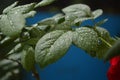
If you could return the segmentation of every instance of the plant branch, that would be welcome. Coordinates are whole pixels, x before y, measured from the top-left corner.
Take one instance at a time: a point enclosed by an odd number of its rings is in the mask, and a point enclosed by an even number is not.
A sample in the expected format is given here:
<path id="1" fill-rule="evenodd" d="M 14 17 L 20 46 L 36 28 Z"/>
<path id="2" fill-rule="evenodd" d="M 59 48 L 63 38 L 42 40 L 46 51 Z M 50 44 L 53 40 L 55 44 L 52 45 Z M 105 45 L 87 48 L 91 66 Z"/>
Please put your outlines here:
<path id="1" fill-rule="evenodd" d="M 99 37 L 108 47 L 112 47 L 113 46 L 101 37 Z"/>
<path id="2" fill-rule="evenodd" d="M 40 77 L 38 73 L 35 68 L 32 70 L 33 76 L 37 79 L 35 80 L 40 80 Z"/>

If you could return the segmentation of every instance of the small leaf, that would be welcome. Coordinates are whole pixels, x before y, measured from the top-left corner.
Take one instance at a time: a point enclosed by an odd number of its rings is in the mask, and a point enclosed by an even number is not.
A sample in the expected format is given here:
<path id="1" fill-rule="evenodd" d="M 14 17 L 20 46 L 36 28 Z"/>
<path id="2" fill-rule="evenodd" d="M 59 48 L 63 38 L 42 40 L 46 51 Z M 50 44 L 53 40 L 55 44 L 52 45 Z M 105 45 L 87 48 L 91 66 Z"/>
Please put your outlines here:
<path id="1" fill-rule="evenodd" d="M 23 68 L 27 70 L 28 71 L 32 70 L 33 69 L 34 69 L 35 62 L 34 55 L 34 49 L 32 47 L 28 46 L 25 47 L 27 48 L 22 51 L 21 60 L 21 61 Z"/>
<path id="2" fill-rule="evenodd" d="M 23 47 L 23 45 L 19 43 L 19 44 L 16 45 L 8 54 L 18 53 L 22 51 Z"/>
<path id="3" fill-rule="evenodd" d="M 71 26 L 73 26 L 72 22 L 70 21 L 65 21 L 62 23 L 57 25 L 57 23 L 53 28 L 53 30 L 71 30 L 72 29 Z"/>
<path id="4" fill-rule="evenodd" d="M 88 6 L 84 4 L 76 4 L 72 5 L 62 9 L 62 11 L 66 14 L 72 14 L 75 13 L 73 14 L 86 15 L 90 15 L 91 14 L 91 10 L 90 10 L 89 6 Z"/>
<path id="5" fill-rule="evenodd" d="M 46 32 L 50 30 L 50 26 L 48 25 L 37 25 L 38 28 L 43 31 L 47 31 Z"/>
<path id="6" fill-rule="evenodd" d="M 53 17 L 56 23 L 60 24 L 61 23 L 65 21 L 65 18 L 63 14 L 57 14 L 54 16 Z"/>
<path id="7" fill-rule="evenodd" d="M 4 59 L 4 61 L 3 59 L 0 63 L 0 79 L 3 80 L 7 80 L 16 79 L 20 80 L 23 78 L 19 77 L 17 77 L 21 74 L 20 67 L 16 62 L 9 60 Z M 13 72 L 14 74 L 15 75 L 17 76 L 12 76 L 14 75 L 10 72 Z M 10 59 L 10 58 L 9 57 L 9 59 Z"/>
<path id="8" fill-rule="evenodd" d="M 103 12 L 102 9 L 98 9 L 92 12 L 92 14 L 94 19 L 100 16 L 100 14 L 101 16 Z"/>
<path id="9" fill-rule="evenodd" d="M 11 5 L 4 9 L 3 12 L 4 14 L 7 13 L 15 7 L 18 3 L 18 1 L 15 2 Z"/>
<path id="10" fill-rule="evenodd" d="M 20 31 L 24 28 L 22 27 L 25 27 L 25 18 L 21 15 L 23 14 L 17 13 L 12 13 L 14 14 L 8 13 L 10 14 L 5 15 L 4 14 L 0 20 L 0 28 L 3 34 L 9 36 L 13 37 L 17 36 L 22 32 Z"/>
<path id="11" fill-rule="evenodd" d="M 35 8 L 48 5 L 55 1 L 56 0 L 42 0 L 42 1 L 38 3 L 35 7 Z"/>
<path id="12" fill-rule="evenodd" d="M 31 4 L 21 5 L 23 6 L 18 6 L 10 10 L 9 13 L 20 13 L 24 14 L 29 12 L 33 10 L 35 5 L 37 4 L 33 3 L 29 3 Z"/>
<path id="13" fill-rule="evenodd" d="M 71 30 L 72 28 L 70 27 L 74 25 L 73 20 L 77 19 L 75 18 L 77 17 L 70 15 L 72 16 L 67 16 L 69 15 L 65 16 L 65 21 L 59 24 L 55 24 L 54 27 L 53 25 L 51 29 L 56 30 Z"/>
<path id="14" fill-rule="evenodd" d="M 75 25 L 74 24 L 73 22 L 76 18 L 76 17 L 71 15 L 70 17 L 70 15 L 68 16 L 69 15 L 65 16 L 62 14 L 56 14 L 55 16 L 48 18 L 47 18 L 43 20 L 38 23 L 39 29 L 41 26 L 44 30 L 44 27 L 46 29 L 47 27 L 47 30 L 52 30 L 50 31 L 55 30 L 71 30 L 71 26 Z"/>
<path id="15" fill-rule="evenodd" d="M 36 13 L 36 11 L 31 11 L 25 14 L 24 15 L 25 18 L 33 17 Z"/>
<path id="16" fill-rule="evenodd" d="M 35 50 L 35 59 L 37 63 L 40 63 L 38 64 L 42 67 L 46 67 L 46 66 L 55 62 L 59 59 L 64 55 L 65 55 L 65 54 L 70 46 L 72 41 L 72 32 L 68 31 L 69 32 L 63 33 L 65 32 L 61 30 L 58 30 L 51 32 L 47 34 L 40 39 L 36 45 Z"/>
<path id="17" fill-rule="evenodd" d="M 113 39 L 118 40 L 120 40 L 120 37 L 116 36 L 115 35 Z M 119 34 L 120 33 L 116 34 L 119 35 Z"/>
<path id="18" fill-rule="evenodd" d="M 108 19 L 104 19 L 100 21 L 95 24 L 96 26 L 100 26 L 106 22 L 108 21 Z"/>
<path id="19" fill-rule="evenodd" d="M 99 43 L 97 52 L 96 57 L 99 59 L 103 59 L 103 58 L 105 54 L 109 49 L 109 48 L 104 42 L 99 39 L 98 42 Z M 106 38 L 107 38 L 107 37 L 106 36 Z M 106 41 L 107 41 L 107 40 L 106 39 Z"/>
<path id="20" fill-rule="evenodd" d="M 32 46 L 35 46 L 39 39 L 40 38 L 32 38 L 30 39 L 25 42 L 23 42 L 24 44 Z"/>
<path id="21" fill-rule="evenodd" d="M 113 57 L 118 56 L 120 55 L 120 40 L 118 40 L 107 52 L 104 57 L 104 61 L 107 61 L 113 58 Z"/>
<path id="22" fill-rule="evenodd" d="M 41 38 L 45 33 L 45 32 L 39 29 L 37 25 L 36 27 L 32 27 L 30 31 L 29 29 L 30 37 L 33 38 Z"/>
<path id="23" fill-rule="evenodd" d="M 52 25 L 59 24 L 65 21 L 65 19 L 63 15 L 64 14 L 56 14 L 55 16 L 48 18 L 44 19 L 37 24 L 40 25 Z"/>
<path id="24" fill-rule="evenodd" d="M 11 51 L 11 49 L 12 49 L 18 44 L 14 42 L 15 38 L 5 37 L 0 43 L 0 59 L 3 58 L 5 58 L 3 57 Z"/>
<path id="25" fill-rule="evenodd" d="M 44 19 L 42 21 L 38 22 L 38 25 L 52 25 L 56 24 L 56 23 L 52 17 Z"/>

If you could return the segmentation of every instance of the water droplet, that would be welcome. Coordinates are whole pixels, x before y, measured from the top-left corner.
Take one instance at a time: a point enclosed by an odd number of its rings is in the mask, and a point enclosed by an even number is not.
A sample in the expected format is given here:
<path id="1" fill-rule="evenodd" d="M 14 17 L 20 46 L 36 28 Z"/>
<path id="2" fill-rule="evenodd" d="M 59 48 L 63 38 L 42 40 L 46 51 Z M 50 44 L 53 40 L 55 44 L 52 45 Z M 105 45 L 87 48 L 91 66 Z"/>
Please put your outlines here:
<path id="1" fill-rule="evenodd" d="M 99 38 L 98 40 L 98 45 L 101 45 L 102 43 L 102 42 Z"/>

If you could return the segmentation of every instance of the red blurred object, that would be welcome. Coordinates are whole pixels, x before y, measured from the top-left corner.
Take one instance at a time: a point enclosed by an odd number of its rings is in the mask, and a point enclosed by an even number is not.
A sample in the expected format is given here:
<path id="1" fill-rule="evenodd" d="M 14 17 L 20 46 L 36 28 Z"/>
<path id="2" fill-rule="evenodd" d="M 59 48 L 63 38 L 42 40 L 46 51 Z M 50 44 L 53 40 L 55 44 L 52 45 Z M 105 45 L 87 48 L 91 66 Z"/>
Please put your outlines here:
<path id="1" fill-rule="evenodd" d="M 120 56 L 118 56 L 113 58 L 110 60 L 111 67 L 110 65 L 110 67 L 107 73 L 108 80 L 120 80 Z"/>

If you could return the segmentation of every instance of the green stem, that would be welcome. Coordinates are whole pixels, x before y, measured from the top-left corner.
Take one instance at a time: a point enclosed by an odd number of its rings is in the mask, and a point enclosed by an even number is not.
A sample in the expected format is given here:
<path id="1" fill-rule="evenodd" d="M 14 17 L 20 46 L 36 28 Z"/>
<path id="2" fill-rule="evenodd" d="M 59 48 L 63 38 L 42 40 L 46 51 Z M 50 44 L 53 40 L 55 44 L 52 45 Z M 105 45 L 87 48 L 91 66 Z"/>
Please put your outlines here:
<path id="1" fill-rule="evenodd" d="M 101 35 L 96 28 L 97 26 L 95 24 L 93 28 L 96 33 L 97 31 L 98 36 L 100 36 L 99 38 L 109 47 L 112 47 L 112 45 L 106 41 L 106 40 L 102 38 Z"/>
<path id="2" fill-rule="evenodd" d="M 112 47 L 113 46 L 101 37 L 99 37 L 108 47 Z"/>
<path id="3" fill-rule="evenodd" d="M 33 71 L 32 69 L 33 76 L 37 79 L 35 80 L 40 80 L 40 78 L 38 72 L 37 73 L 36 69 L 35 67 Z"/>

